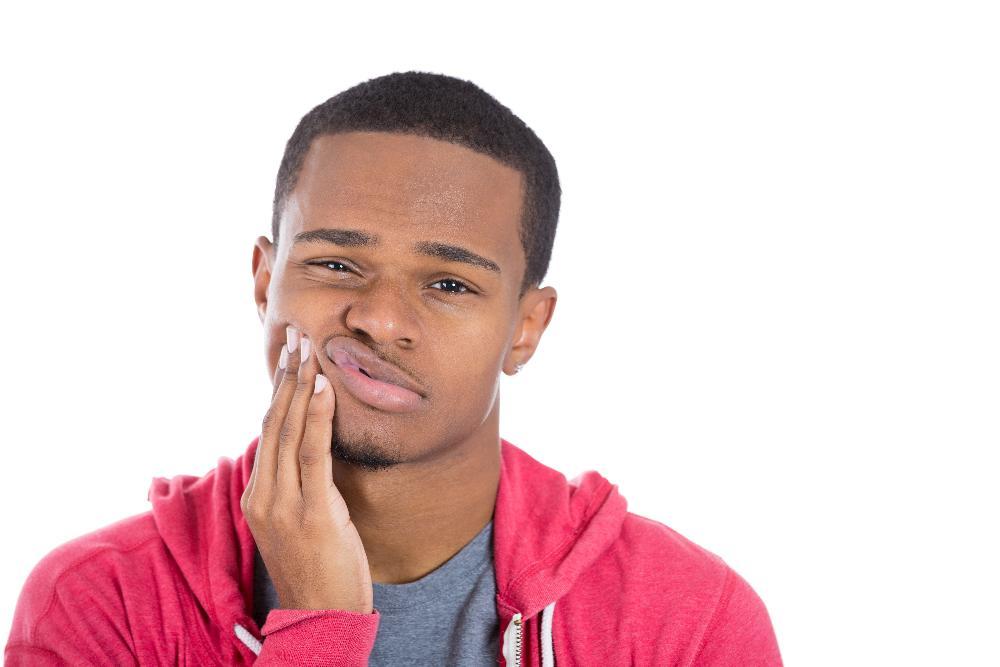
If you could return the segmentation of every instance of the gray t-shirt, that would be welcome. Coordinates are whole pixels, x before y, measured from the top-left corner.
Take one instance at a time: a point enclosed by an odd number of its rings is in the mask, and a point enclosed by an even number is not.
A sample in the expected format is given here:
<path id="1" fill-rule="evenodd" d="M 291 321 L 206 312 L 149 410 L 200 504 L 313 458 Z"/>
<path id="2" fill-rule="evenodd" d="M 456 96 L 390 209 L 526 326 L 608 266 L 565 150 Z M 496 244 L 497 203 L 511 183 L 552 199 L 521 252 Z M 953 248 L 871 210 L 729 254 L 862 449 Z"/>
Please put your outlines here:
<path id="1" fill-rule="evenodd" d="M 380 624 L 368 665 L 496 665 L 499 643 L 499 621 L 496 610 L 496 586 L 493 557 L 491 520 L 471 541 L 449 560 L 419 580 L 403 584 L 373 584 L 374 606 L 380 613 Z M 278 605 L 277 595 L 259 552 L 255 550 L 254 597 L 254 618 L 262 628 L 269 611 Z"/>

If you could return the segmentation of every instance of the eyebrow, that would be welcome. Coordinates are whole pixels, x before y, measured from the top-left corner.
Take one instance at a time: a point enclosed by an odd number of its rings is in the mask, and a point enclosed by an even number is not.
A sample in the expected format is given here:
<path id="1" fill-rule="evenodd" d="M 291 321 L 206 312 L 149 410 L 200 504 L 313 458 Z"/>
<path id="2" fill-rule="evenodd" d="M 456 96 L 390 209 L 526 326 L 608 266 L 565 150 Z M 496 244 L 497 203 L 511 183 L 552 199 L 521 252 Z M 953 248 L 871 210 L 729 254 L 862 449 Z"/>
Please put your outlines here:
<path id="1" fill-rule="evenodd" d="M 379 236 L 356 230 L 324 228 L 301 232 L 294 237 L 292 246 L 302 243 L 327 243 L 347 247 L 376 247 L 379 243 Z M 429 241 L 415 243 L 413 247 L 415 253 L 448 261 L 464 263 L 483 268 L 498 273 L 502 272 L 499 265 L 491 260 L 460 246 Z"/>

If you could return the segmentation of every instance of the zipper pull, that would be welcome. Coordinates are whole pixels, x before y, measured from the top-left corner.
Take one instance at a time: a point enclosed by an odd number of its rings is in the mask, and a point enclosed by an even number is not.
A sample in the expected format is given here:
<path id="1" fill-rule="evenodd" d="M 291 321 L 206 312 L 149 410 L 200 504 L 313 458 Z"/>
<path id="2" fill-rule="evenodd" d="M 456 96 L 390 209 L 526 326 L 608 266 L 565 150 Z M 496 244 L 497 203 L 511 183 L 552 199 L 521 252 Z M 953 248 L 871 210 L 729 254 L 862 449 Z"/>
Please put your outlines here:
<path id="1" fill-rule="evenodd" d="M 522 614 L 519 612 L 514 614 L 503 635 L 503 642 L 502 653 L 508 667 L 520 667 L 521 663 L 523 630 Z"/>

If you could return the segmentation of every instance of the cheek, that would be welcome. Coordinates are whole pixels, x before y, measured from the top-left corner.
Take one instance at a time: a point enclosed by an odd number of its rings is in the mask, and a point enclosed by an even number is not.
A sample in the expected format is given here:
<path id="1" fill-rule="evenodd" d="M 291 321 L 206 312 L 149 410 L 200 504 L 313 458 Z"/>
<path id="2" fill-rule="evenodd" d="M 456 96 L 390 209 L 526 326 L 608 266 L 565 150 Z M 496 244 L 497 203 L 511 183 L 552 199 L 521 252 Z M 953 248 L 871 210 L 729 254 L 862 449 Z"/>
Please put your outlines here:
<path id="1" fill-rule="evenodd" d="M 449 354 L 442 356 L 441 368 L 446 370 L 443 379 L 448 387 L 448 392 L 454 399 L 469 403 L 492 402 L 492 398 L 501 373 L 503 356 L 500 342 L 480 336 L 474 346 L 458 350 L 453 347 Z"/>
<path id="2" fill-rule="evenodd" d="M 294 325 L 302 331 L 313 336 L 322 335 L 330 329 L 339 309 L 338 303 L 332 298 L 321 299 L 322 292 L 306 290 L 279 289 L 275 291 L 274 297 L 269 305 L 265 326 L 269 347 L 279 350 L 286 340 L 286 331 L 289 324 Z"/>

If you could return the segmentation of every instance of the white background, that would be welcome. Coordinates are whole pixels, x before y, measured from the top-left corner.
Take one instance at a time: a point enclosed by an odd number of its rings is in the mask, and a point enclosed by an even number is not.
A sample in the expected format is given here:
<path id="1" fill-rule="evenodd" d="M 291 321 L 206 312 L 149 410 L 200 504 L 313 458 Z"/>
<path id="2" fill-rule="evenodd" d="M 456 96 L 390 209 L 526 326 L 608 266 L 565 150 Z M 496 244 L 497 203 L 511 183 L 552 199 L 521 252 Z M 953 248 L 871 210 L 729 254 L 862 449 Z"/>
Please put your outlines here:
<path id="1" fill-rule="evenodd" d="M 564 199 L 548 283 L 560 293 L 555 316 L 536 355 L 518 377 L 502 379 L 502 435 L 569 477 L 593 467 L 618 484 L 632 511 L 659 520 L 719 555 L 748 580 L 766 603 L 787 665 L 998 664 L 998 499 L 1000 124 L 998 21 L 988 2 L 684 3 L 664 8 L 616 3 L 600 8 L 459 4 L 376 5 L 369 11 L 322 5 L 125 5 L 7 3 L 0 16 L 3 339 L 4 363 L 0 630 L 5 641 L 20 586 L 35 563 L 58 543 L 146 509 L 151 477 L 206 473 L 223 455 L 235 459 L 253 439 L 271 397 L 249 267 L 254 238 L 270 232 L 270 201 L 284 143 L 302 114 L 343 88 L 390 71 L 420 69 L 472 79 L 536 130 L 558 160 Z"/>

